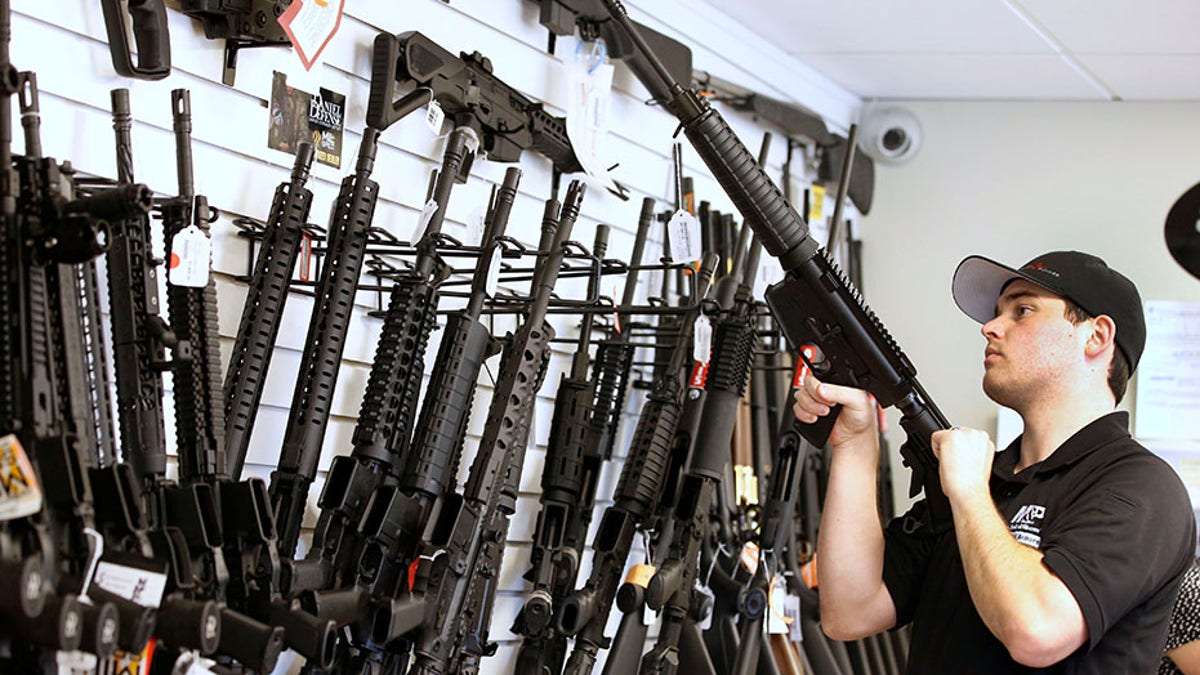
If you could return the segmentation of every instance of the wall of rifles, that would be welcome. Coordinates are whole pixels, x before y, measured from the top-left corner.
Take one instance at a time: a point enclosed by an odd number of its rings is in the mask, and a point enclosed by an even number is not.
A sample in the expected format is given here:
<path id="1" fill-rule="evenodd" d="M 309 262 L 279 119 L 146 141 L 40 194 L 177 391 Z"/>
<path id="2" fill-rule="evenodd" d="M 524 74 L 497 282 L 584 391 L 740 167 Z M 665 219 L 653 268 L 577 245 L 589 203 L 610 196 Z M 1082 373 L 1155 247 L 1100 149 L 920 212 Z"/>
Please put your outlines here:
<path id="1" fill-rule="evenodd" d="M 453 53 L 478 51 L 492 60 L 497 77 L 560 116 L 566 109 L 564 64 L 571 58 L 575 38 L 560 38 L 555 55 L 547 54 L 547 32 L 538 23 L 538 5 L 524 0 L 482 1 L 348 2 L 339 32 L 313 73 L 304 73 L 290 49 L 245 50 L 240 54 L 235 86 L 222 85 L 222 43 L 205 39 L 199 25 L 173 7 L 168 11 L 174 69 L 169 79 L 156 82 L 128 80 L 112 72 L 99 2 L 13 0 L 11 61 L 18 69 L 36 71 L 39 88 L 43 152 L 87 174 L 116 178 L 110 91 L 124 86 L 130 93 L 134 176 L 160 196 L 177 195 L 171 90 L 190 90 L 195 188 L 221 215 L 212 224 L 213 260 L 222 373 L 229 361 L 246 299 L 254 246 L 233 222 L 241 217 L 265 221 L 276 186 L 288 180 L 293 158 L 266 146 L 272 72 L 284 72 L 293 86 L 312 91 L 322 86 L 347 96 L 341 169 L 314 163 L 307 187 L 312 193 L 311 222 L 325 228 L 343 178 L 354 171 L 356 151 L 362 142 L 370 81 L 372 41 L 378 33 L 417 30 Z M 611 175 L 629 189 L 629 200 L 620 200 L 594 183 L 589 186 L 571 237 L 590 248 L 597 224 L 609 226 L 606 258 L 629 261 L 643 197 L 656 199 L 656 212 L 670 211 L 676 198 L 672 135 L 678 122 L 659 107 L 645 104 L 650 96 L 623 64 L 618 63 L 610 113 L 609 157 L 618 164 Z M 689 45 L 696 66 L 766 94 L 799 100 L 823 116 L 833 129 L 844 128 L 860 102 L 852 95 L 803 71 L 704 3 L 654 2 L 654 18 L 643 15 L 647 2 L 630 3 L 633 17 Z M 548 320 L 558 336 L 534 407 L 530 438 L 495 594 L 490 636 L 499 646 L 494 656 L 483 659 L 480 673 L 514 672 L 521 637 L 509 630 L 531 590 L 522 575 L 529 568 L 545 457 L 560 377 L 571 368 L 580 322 L 579 313 L 550 313 Z M 297 559 L 307 550 L 320 510 L 317 503 L 333 458 L 349 454 L 382 323 L 378 311 L 387 300 L 386 292 L 357 291 L 315 479 L 308 493 Z M 447 136 L 434 136 L 418 111 L 380 135 L 373 176 L 380 188 L 372 226 L 406 242 L 420 219 L 431 172 L 441 165 Z M 310 294 L 293 291 L 283 314 L 242 475 L 271 481 L 284 440 L 314 301 Z M 550 160 L 527 150 L 507 230 L 509 236 L 535 248 L 553 175 Z M 442 232 L 472 246 L 480 233 L 472 225 L 510 165 L 478 160 L 448 205 Z M 590 546 L 604 509 L 610 505 L 646 392 L 633 388 L 625 399 L 612 456 L 599 473 L 594 516 L 577 579 L 587 579 L 591 566 Z M 461 487 L 482 436 L 500 360 L 492 357 L 479 377 L 457 481 Z M 757 148 L 765 131 L 776 131 L 765 168 L 778 182 L 788 147 L 778 131 L 743 114 L 726 110 L 725 117 L 748 147 Z M 695 197 L 720 212 L 735 213 L 731 203 L 685 141 L 682 150 L 683 173 L 694 180 Z M 169 476 L 177 475 L 174 383 L 167 374 L 165 398 Z M 799 147 L 790 170 L 797 203 L 816 174 Z M 638 276 L 635 303 L 642 306 L 661 289 L 662 272 L 649 270 Z M 656 222 L 649 235 L 643 263 L 656 263 L 663 252 L 663 227 Z M 585 298 L 587 281 L 562 278 L 554 290 L 563 298 Z M 598 292 L 620 300 L 624 274 L 605 274 Z M 519 322 L 509 313 L 484 319 L 497 336 L 515 329 Z M 441 331 L 430 336 L 422 392 L 426 391 Z M 301 667 L 294 651 L 286 651 L 275 668 L 279 673 Z M 525 293 L 529 286 L 511 274 L 500 285 Z M 155 220 L 154 250 L 162 255 L 163 237 Z M 613 611 L 605 635 L 615 633 L 621 614 Z M 629 562 L 646 556 L 639 536 Z M 464 299 L 447 297 L 442 308 L 461 308 Z M 570 176 L 564 176 L 557 196 L 562 201 Z M 363 285 L 379 285 L 379 279 L 364 274 Z M 638 362 L 650 360 L 650 350 L 638 350 Z M 104 316 L 109 317 L 107 293 L 101 292 Z M 651 379 L 648 368 L 636 367 L 641 379 Z M 646 638 L 651 645 L 659 632 L 655 624 Z"/>

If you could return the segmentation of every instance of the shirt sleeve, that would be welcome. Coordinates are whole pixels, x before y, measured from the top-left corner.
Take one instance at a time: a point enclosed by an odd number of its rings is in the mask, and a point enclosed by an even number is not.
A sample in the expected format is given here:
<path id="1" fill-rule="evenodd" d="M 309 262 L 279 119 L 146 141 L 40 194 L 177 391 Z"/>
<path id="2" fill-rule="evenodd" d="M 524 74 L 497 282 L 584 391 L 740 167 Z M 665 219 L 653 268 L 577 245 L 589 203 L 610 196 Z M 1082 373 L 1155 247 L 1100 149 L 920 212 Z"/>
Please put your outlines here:
<path id="1" fill-rule="evenodd" d="M 926 519 L 926 502 L 921 499 L 908 512 L 890 521 L 884 531 L 885 547 L 883 573 L 883 580 L 891 596 L 897 615 L 896 628 L 912 622 L 915 613 L 917 602 L 936 538 L 930 535 L 924 523 Z"/>
<path id="2" fill-rule="evenodd" d="M 1089 633 L 1089 648 L 1094 647 L 1115 622 L 1165 585 L 1179 578 L 1182 546 L 1189 550 L 1193 529 L 1187 495 L 1173 471 L 1155 458 L 1148 457 L 1097 477 L 1094 485 L 1047 523 L 1042 542 L 1045 565 L 1059 577 L 1073 594 L 1083 613 Z"/>

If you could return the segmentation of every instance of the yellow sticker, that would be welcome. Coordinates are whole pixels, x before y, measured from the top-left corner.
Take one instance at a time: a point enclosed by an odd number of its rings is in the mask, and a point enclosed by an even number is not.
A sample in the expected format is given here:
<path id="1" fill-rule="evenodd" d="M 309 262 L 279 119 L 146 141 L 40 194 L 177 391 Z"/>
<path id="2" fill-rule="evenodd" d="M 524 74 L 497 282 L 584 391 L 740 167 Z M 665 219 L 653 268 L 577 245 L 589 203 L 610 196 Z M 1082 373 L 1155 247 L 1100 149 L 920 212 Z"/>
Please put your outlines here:
<path id="1" fill-rule="evenodd" d="M 10 434 L 0 438 L 0 522 L 36 514 L 42 508 L 42 493 L 31 463 L 23 447 L 15 435 Z"/>
<path id="2" fill-rule="evenodd" d="M 810 210 L 808 216 L 808 222 L 822 222 L 824 213 L 824 199 L 826 190 L 823 186 L 814 184 L 811 188 Z"/>

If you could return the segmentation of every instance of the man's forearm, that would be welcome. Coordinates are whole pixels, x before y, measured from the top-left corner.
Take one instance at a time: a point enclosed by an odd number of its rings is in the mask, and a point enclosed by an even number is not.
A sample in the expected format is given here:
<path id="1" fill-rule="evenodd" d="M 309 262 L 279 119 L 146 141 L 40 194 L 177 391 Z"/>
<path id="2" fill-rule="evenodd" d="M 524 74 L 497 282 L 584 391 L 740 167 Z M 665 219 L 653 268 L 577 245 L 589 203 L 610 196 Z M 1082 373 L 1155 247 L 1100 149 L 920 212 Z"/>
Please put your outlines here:
<path id="1" fill-rule="evenodd" d="M 882 581 L 884 542 L 877 508 L 876 481 L 879 447 L 874 436 L 848 442 L 834 449 L 818 543 L 818 569 L 823 623 L 827 632 L 841 639 L 878 632 L 895 624 L 895 609 Z"/>
<path id="2" fill-rule="evenodd" d="M 955 528 L 967 582 L 974 605 L 988 629 L 1002 641 L 1016 660 L 1030 666 L 1047 666 L 1065 657 L 1086 641 L 1086 628 L 1078 604 L 1063 582 L 1042 563 L 1043 555 L 1040 551 L 1016 542 L 987 493 L 977 493 L 952 499 Z"/>

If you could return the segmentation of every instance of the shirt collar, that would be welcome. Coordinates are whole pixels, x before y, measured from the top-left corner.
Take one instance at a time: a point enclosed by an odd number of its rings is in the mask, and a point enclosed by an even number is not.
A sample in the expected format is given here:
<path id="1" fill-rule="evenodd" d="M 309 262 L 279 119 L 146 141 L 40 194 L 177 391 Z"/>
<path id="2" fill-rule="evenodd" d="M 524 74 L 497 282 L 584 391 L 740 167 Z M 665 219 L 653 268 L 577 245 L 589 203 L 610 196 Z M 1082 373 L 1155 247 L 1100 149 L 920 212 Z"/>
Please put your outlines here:
<path id="1" fill-rule="evenodd" d="M 1051 472 L 1073 464 L 1108 442 L 1129 437 L 1129 414 L 1124 411 L 1114 411 L 1100 417 L 1081 428 L 1064 442 L 1046 459 L 1023 470 L 1016 475 L 1012 472 L 1020 458 L 1021 441 L 1024 435 L 1019 436 L 993 459 L 993 477 L 1008 482 L 1014 481 L 1028 483 L 1036 476 Z"/>

